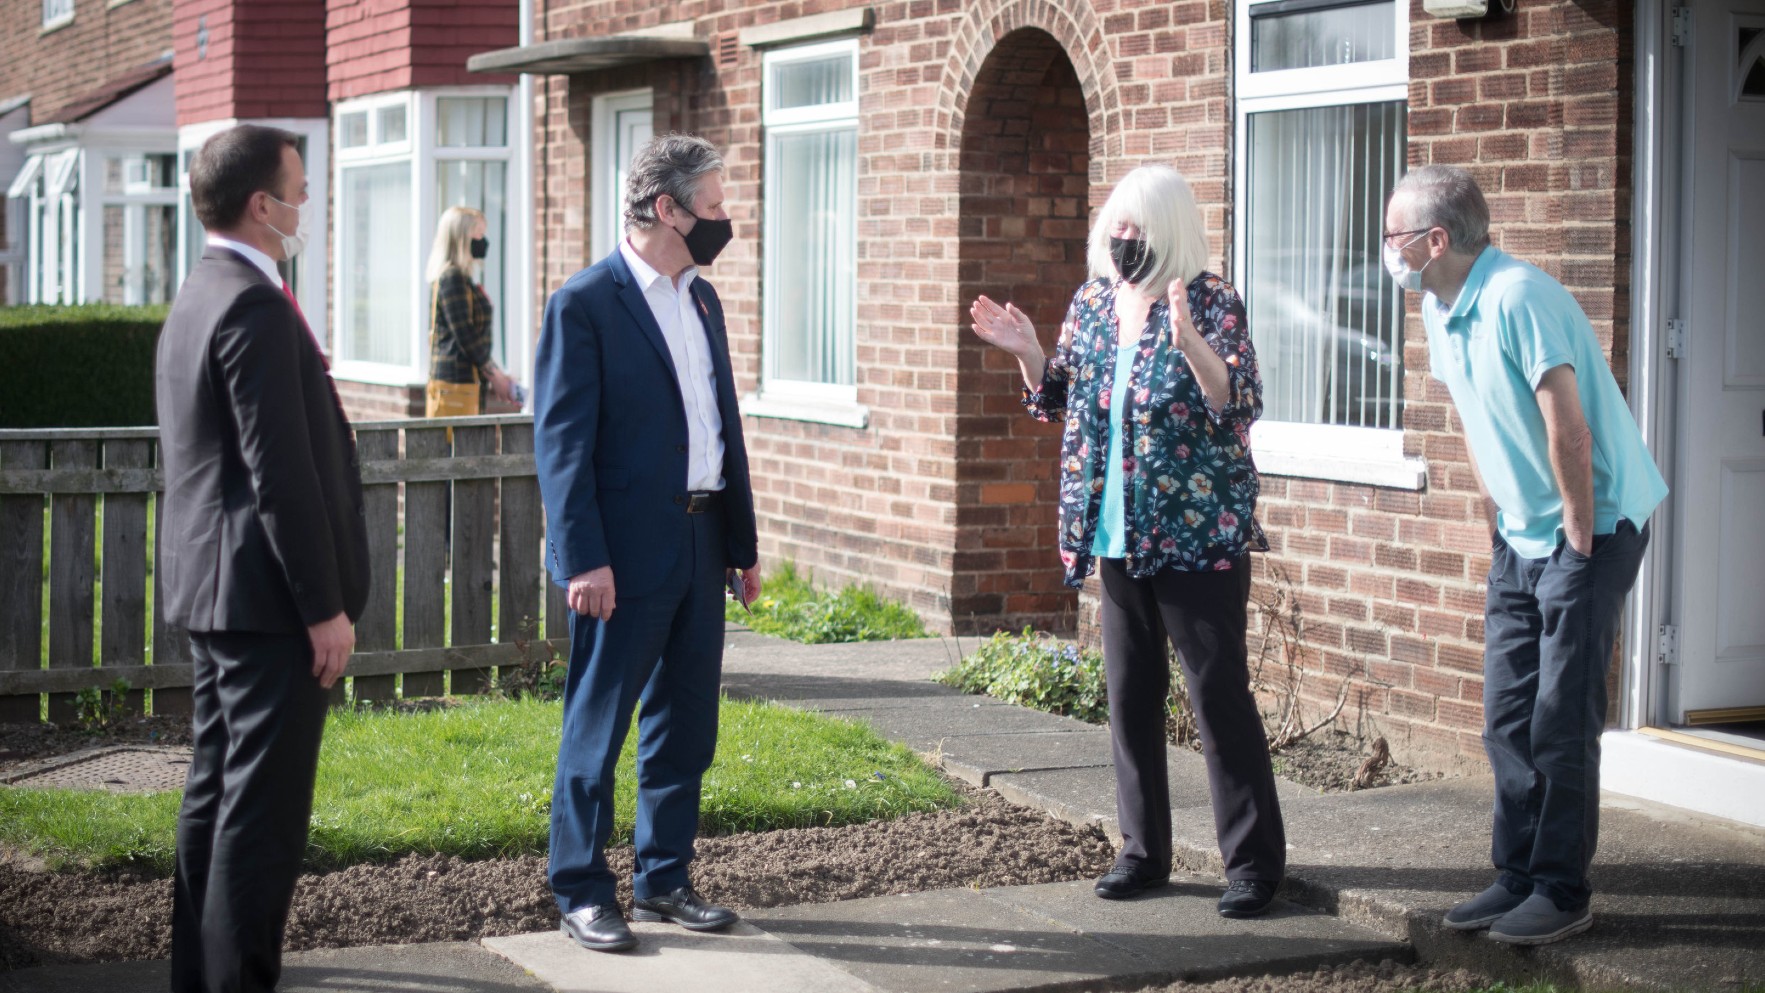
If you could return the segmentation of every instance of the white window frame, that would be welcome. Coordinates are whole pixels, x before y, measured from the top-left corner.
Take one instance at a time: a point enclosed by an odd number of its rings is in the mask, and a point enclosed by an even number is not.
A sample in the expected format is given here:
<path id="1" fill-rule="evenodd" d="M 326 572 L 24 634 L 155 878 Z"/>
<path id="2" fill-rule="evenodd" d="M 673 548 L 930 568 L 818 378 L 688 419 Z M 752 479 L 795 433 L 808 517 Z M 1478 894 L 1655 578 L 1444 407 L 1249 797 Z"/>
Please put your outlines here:
<path id="1" fill-rule="evenodd" d="M 771 159 L 774 136 L 842 128 L 859 129 L 860 75 L 858 38 L 851 37 L 766 51 L 762 60 L 762 113 L 763 139 L 767 158 Z M 748 415 L 810 421 L 860 429 L 869 425 L 869 409 L 859 403 L 855 368 L 853 385 L 830 384 L 782 379 L 775 374 L 771 342 L 775 296 L 769 289 L 775 284 L 774 253 L 766 250 L 763 242 L 762 371 L 759 390 L 743 398 L 742 411 Z M 774 107 L 775 92 L 770 83 L 774 69 L 779 65 L 823 59 L 835 54 L 846 54 L 851 60 L 853 99 L 843 103 L 784 109 Z M 770 174 L 763 171 L 763 239 L 769 239 L 777 228 L 776 207 L 779 199 L 770 188 Z M 857 337 L 857 294 L 855 286 L 849 333 Z"/>
<path id="2" fill-rule="evenodd" d="M 101 187 L 94 191 L 101 232 L 104 208 L 116 206 L 124 208 L 124 265 L 126 270 L 139 268 L 145 260 L 135 256 L 139 241 L 132 235 L 144 219 L 145 207 L 169 206 L 181 212 L 180 186 L 130 191 L 125 166 L 124 190 L 120 193 L 106 193 Z M 178 153 L 170 149 L 155 148 L 151 149 L 90 149 L 90 153 L 98 157 L 93 167 L 99 184 L 103 183 L 104 159 L 113 157 L 136 158 L 152 155 L 173 155 L 175 175 Z M 132 283 L 125 287 L 124 305 L 140 305 L 146 302 L 140 295 L 141 288 Z M 173 296 L 180 281 L 176 273 L 183 264 L 181 252 L 175 246 L 173 262 Z M 108 292 L 107 285 L 97 296 L 101 300 Z M 99 273 L 103 272 L 103 259 L 99 257 Z M 181 246 L 181 239 L 174 238 L 176 245 Z M 99 244 L 104 245 L 101 234 Z M 174 218 L 174 225 L 181 223 Z"/>
<path id="3" fill-rule="evenodd" d="M 42 15 L 40 33 L 46 33 L 60 28 L 72 22 L 75 17 L 75 0 L 41 0 Z"/>
<path id="4" fill-rule="evenodd" d="M 178 280 L 180 287 L 189 274 L 190 242 L 198 233 L 187 228 L 185 206 L 190 196 L 189 174 L 185 168 L 185 154 L 193 155 L 209 137 L 243 122 L 282 129 L 301 135 L 305 140 L 305 167 L 309 201 L 307 247 L 295 260 L 297 294 L 301 311 L 323 352 L 329 356 L 334 350 L 328 330 L 327 258 L 324 250 L 329 243 L 330 149 L 329 120 L 324 118 L 222 119 L 179 128 L 176 143 L 178 182 Z"/>
<path id="5" fill-rule="evenodd" d="M 1240 236 L 1234 239 L 1234 273 L 1246 273 L 1248 254 L 1248 118 L 1256 113 L 1408 100 L 1409 58 L 1409 0 L 1395 2 L 1395 57 L 1385 60 L 1253 73 L 1250 68 L 1252 14 L 1258 8 L 1280 0 L 1251 0 L 1235 4 L 1235 117 L 1234 210 Z M 1261 420 L 1252 426 L 1252 443 L 1259 469 L 1265 474 L 1363 484 L 1418 491 L 1426 486 L 1426 461 L 1403 454 L 1404 429 Z"/>
<path id="6" fill-rule="evenodd" d="M 625 111 L 653 110 L 653 90 L 646 88 L 605 94 L 595 97 L 592 108 L 592 132 L 594 145 L 591 182 L 592 207 L 590 211 L 592 228 L 591 251 L 595 260 L 603 258 L 615 249 L 624 232 L 623 207 L 623 190 L 617 188 L 618 156 L 619 148 L 617 130 L 618 115 Z"/>
<path id="7" fill-rule="evenodd" d="M 505 161 L 507 231 L 504 298 L 492 302 L 502 310 L 503 338 L 496 343 L 511 370 L 526 370 L 531 362 L 529 335 L 519 332 L 531 325 L 531 300 L 527 289 L 531 284 L 531 221 L 522 207 L 525 188 L 517 173 L 527 166 L 521 143 L 522 120 L 514 99 L 517 89 L 507 86 L 467 86 L 407 90 L 344 101 L 334 105 L 330 127 L 337 128 L 345 114 L 368 111 L 369 145 L 353 148 L 336 147 L 333 181 L 341 192 L 344 170 L 353 167 L 404 163 L 410 167 L 413 227 L 411 325 L 408 330 L 411 360 L 408 365 L 367 361 L 340 356 L 332 365 L 335 379 L 396 386 L 423 386 L 429 374 L 429 287 L 421 279 L 438 218 L 436 168 L 438 161 Z M 500 147 L 437 147 L 437 99 L 449 97 L 507 99 L 505 144 Z M 395 142 L 378 142 L 380 110 L 403 105 L 406 115 L 405 138 Z M 334 300 L 339 319 L 339 346 L 345 333 L 341 225 L 332 230 L 332 256 L 338 261 Z"/>

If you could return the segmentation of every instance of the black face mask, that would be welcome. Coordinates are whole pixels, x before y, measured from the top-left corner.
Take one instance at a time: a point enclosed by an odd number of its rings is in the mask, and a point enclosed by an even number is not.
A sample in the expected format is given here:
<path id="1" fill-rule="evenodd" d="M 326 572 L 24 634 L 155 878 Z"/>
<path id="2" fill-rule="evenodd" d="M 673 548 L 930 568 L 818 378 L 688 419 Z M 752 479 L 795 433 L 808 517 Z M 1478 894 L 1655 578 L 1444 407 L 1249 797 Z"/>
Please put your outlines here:
<path id="1" fill-rule="evenodd" d="M 702 267 L 710 265 L 733 238 L 733 224 L 731 219 L 714 220 L 700 217 L 683 207 L 684 211 L 695 219 L 695 226 L 682 237 L 695 264 Z"/>
<path id="2" fill-rule="evenodd" d="M 470 245 L 471 256 L 475 259 L 483 259 L 487 257 L 489 246 L 489 242 L 488 238 L 476 238 L 471 240 Z"/>
<path id="3" fill-rule="evenodd" d="M 1111 236 L 1110 241 L 1110 255 L 1123 279 L 1130 284 L 1136 284 L 1156 267 L 1156 255 L 1148 246 L 1144 239 L 1127 239 Z"/>

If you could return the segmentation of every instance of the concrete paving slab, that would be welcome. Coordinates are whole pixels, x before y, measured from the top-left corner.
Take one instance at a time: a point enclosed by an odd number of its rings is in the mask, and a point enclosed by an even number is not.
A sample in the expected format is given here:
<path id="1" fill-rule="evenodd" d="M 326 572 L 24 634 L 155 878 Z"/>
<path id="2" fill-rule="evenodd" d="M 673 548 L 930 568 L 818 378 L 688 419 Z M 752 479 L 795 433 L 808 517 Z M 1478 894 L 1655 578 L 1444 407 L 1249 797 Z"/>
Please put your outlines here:
<path id="1" fill-rule="evenodd" d="M 1276 975 L 1359 959 L 1410 961 L 1414 953 L 1412 947 L 1374 931 L 1282 900 L 1269 915 L 1253 920 L 1228 920 L 1217 915 L 1217 901 L 1223 889 L 1219 881 L 1181 874 L 1168 886 L 1129 900 L 1107 901 L 1096 898 L 1088 881 L 983 890 L 987 896 L 1027 912 L 1044 917 L 1131 954 L 1176 980 L 1199 981 L 1242 975 Z"/>
<path id="2" fill-rule="evenodd" d="M 640 945 L 626 953 L 606 953 L 584 950 L 559 931 L 483 939 L 484 946 L 563 993 L 771 993 L 782 990 L 813 990 L 819 993 L 873 993 L 873 986 L 745 922 L 719 933 L 697 934 L 671 924 L 632 924 Z"/>
<path id="3" fill-rule="evenodd" d="M 753 699 L 769 699 L 812 710 L 848 709 L 899 709 L 926 706 L 1011 707 L 1002 701 L 968 694 L 932 682 L 851 677 L 724 671 L 721 688 L 729 695 Z"/>
<path id="4" fill-rule="evenodd" d="M 755 911 L 748 918 L 771 934 L 844 969 L 880 989 L 905 993 L 990 993 L 994 991 L 1062 989 L 1115 977 L 1129 981 L 1157 982 L 1158 970 L 1119 949 L 1079 934 L 1040 915 L 1028 913 L 969 889 L 945 891 Z"/>
<path id="5" fill-rule="evenodd" d="M 1097 732 L 1098 726 L 1021 707 L 945 707 L 934 708 L 888 709 L 849 712 L 843 716 L 856 716 L 868 722 L 882 735 L 896 741 L 911 742 L 953 736 L 967 736 L 1037 732 L 1056 733 Z"/>
<path id="6" fill-rule="evenodd" d="M 285 955 L 279 993 L 335 993 L 341 989 L 361 993 L 528 993 L 551 988 L 502 957 L 474 943 L 444 943 L 313 950 Z M 170 987 L 169 963 L 163 960 L 38 968 L 0 973 L 0 993 L 161 993 Z"/>
<path id="7" fill-rule="evenodd" d="M 995 774 L 988 784 L 1011 802 L 1046 810 L 1062 819 L 1080 823 L 1110 820 L 1116 815 L 1114 769 L 1084 768 Z M 1167 774 L 1173 810 L 1202 809 L 1206 814 L 1205 820 L 1211 832 L 1211 800 L 1203 757 L 1187 749 L 1168 748 Z M 1277 779 L 1277 788 L 1284 813 L 1289 813 L 1324 796 L 1316 791 L 1284 779 Z"/>
<path id="8" fill-rule="evenodd" d="M 1112 761 L 1109 733 L 1103 729 L 1086 731 L 934 736 L 903 740 L 905 745 L 925 755 L 948 773 L 977 786 L 988 786 L 992 776 L 1002 773 L 1075 768 L 1110 768 Z"/>

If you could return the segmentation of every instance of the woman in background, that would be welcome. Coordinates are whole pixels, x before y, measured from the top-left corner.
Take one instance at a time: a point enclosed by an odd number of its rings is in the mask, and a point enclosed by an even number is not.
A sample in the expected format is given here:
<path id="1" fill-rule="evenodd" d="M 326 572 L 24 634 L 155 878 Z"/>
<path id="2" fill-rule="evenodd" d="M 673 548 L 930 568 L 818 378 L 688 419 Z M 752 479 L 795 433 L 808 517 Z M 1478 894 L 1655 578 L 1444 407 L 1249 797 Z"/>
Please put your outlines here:
<path id="1" fill-rule="evenodd" d="M 497 366 L 492 357 L 492 312 L 490 300 L 477 281 L 489 246 L 485 216 L 474 208 L 455 206 L 444 211 L 438 223 L 424 278 L 432 286 L 431 367 L 426 392 L 426 417 L 472 416 L 480 413 L 480 385 L 486 382 L 501 401 L 515 403 L 516 383 Z"/>

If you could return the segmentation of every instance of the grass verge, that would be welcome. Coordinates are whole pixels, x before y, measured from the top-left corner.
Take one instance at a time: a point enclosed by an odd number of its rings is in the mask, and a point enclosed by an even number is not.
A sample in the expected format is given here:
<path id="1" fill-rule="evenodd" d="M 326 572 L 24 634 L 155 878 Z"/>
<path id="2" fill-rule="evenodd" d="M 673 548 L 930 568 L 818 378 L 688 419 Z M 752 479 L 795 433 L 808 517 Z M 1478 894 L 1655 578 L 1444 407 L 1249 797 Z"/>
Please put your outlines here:
<path id="1" fill-rule="evenodd" d="M 786 561 L 777 571 L 766 574 L 761 598 L 750 606 L 751 614 L 731 599 L 726 606 L 726 618 L 760 633 L 811 644 L 923 638 L 930 636 L 918 615 L 905 605 L 885 599 L 867 587 L 847 586 L 836 591 L 815 589 L 810 576 L 799 574 L 793 562 Z"/>
<path id="2" fill-rule="evenodd" d="M 388 860 L 407 854 L 448 854 L 475 859 L 546 852 L 561 704 L 527 699 L 474 701 L 423 713 L 359 710 L 334 712 L 328 724 L 316 788 L 308 862 L 314 870 Z M 700 832 L 712 834 L 863 822 L 960 805 L 959 795 L 911 753 L 878 737 L 868 727 L 770 704 L 725 700 L 722 705 L 718 752 L 704 783 Z M 128 869 L 165 875 L 173 866 L 175 821 L 181 794 L 119 795 L 91 791 L 0 789 L 0 844 L 40 856 L 54 869 Z M 635 803 L 634 734 L 628 736 L 617 774 L 615 844 L 630 840 Z"/>

